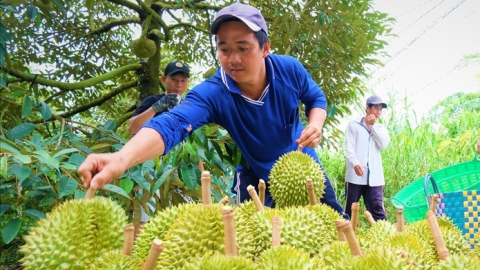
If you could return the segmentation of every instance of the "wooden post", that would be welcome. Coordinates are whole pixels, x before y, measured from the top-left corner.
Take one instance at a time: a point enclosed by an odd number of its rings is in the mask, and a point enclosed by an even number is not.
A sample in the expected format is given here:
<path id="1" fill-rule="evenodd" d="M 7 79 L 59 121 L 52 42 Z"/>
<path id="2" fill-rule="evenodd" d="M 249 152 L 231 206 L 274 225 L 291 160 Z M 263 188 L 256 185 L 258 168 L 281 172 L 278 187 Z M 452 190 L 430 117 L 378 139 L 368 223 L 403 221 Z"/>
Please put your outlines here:
<path id="1" fill-rule="evenodd" d="M 397 218 L 397 232 L 403 232 L 404 227 L 404 223 L 403 208 L 399 208 L 396 212 Z"/>
<path id="2" fill-rule="evenodd" d="M 203 205 L 208 205 L 212 204 L 211 197 L 211 188 L 210 190 L 211 181 L 210 172 L 208 171 L 204 171 L 201 173 L 202 193 L 202 199 Z"/>
<path id="3" fill-rule="evenodd" d="M 342 222 L 339 226 L 342 230 L 345 235 L 351 251 L 352 256 L 359 256 L 363 255 L 362 251 L 361 251 L 359 243 L 355 235 L 351 222 L 347 221 L 340 221 Z"/>
<path id="4" fill-rule="evenodd" d="M 360 207 L 358 202 L 354 202 L 353 204 L 352 202 L 351 211 L 352 215 L 351 218 L 351 225 L 354 231 L 355 230 L 356 230 L 358 225 L 359 211 L 359 209 Z"/>
<path id="5" fill-rule="evenodd" d="M 85 199 L 93 199 L 95 195 L 96 191 L 96 189 L 92 187 L 89 187 L 86 192 Z"/>
<path id="6" fill-rule="evenodd" d="M 263 205 L 260 200 L 256 192 L 255 188 L 251 185 L 250 184 L 247 188 L 247 190 L 253 201 L 255 205 L 258 212 L 263 211 L 264 209 Z"/>
<path id="7" fill-rule="evenodd" d="M 134 232 L 135 228 L 133 223 L 129 223 L 124 229 L 124 243 L 123 247 L 122 252 L 124 255 L 130 256 L 132 255 L 134 240 Z"/>
<path id="8" fill-rule="evenodd" d="M 365 214 L 366 218 L 370 225 L 372 226 L 376 224 L 376 222 L 371 214 L 367 209 L 365 212 Z"/>
<path id="9" fill-rule="evenodd" d="M 432 197 L 431 206 L 430 204 L 430 209 L 435 215 L 436 211 L 436 207 L 438 200 L 438 194 L 434 194 Z"/>
<path id="10" fill-rule="evenodd" d="M 306 186 L 308 194 L 309 202 L 310 205 L 316 205 L 317 203 L 316 197 L 314 191 L 314 187 L 312 179 L 307 179 L 306 182 Z"/>
<path id="11" fill-rule="evenodd" d="M 434 213 L 430 210 L 429 210 L 426 215 L 433 237 L 440 260 L 444 260 L 450 255 L 445 243 L 441 232 L 438 223 L 437 219 Z"/>
<path id="12" fill-rule="evenodd" d="M 225 242 L 225 255 L 228 256 L 238 256 L 235 230 L 234 221 L 234 215 L 232 207 L 228 206 L 224 206 L 221 211 L 224 224 Z"/>
<path id="13" fill-rule="evenodd" d="M 276 247 L 280 246 L 281 242 L 281 218 L 277 216 L 273 216 L 275 217 L 272 217 L 272 247 Z"/>
<path id="14" fill-rule="evenodd" d="M 148 256 L 143 265 L 142 270 L 154 270 L 156 267 L 156 265 L 158 258 L 163 250 L 163 242 L 159 239 L 155 239 L 152 243 L 151 249 L 150 250 Z"/>
<path id="15" fill-rule="evenodd" d="M 229 205 L 228 204 L 230 200 L 230 197 L 228 196 L 226 196 L 220 200 L 219 204 L 225 205 Z"/>
<path id="16" fill-rule="evenodd" d="M 342 229 L 344 220 L 337 220 L 336 219 L 335 224 L 337 230 L 338 236 L 338 240 L 343 242 L 347 241 L 346 237 Z"/>
<path id="17" fill-rule="evenodd" d="M 259 191 L 259 198 L 263 206 L 264 204 L 265 206 L 265 195 L 266 185 L 264 180 L 260 178 L 258 187 Z"/>

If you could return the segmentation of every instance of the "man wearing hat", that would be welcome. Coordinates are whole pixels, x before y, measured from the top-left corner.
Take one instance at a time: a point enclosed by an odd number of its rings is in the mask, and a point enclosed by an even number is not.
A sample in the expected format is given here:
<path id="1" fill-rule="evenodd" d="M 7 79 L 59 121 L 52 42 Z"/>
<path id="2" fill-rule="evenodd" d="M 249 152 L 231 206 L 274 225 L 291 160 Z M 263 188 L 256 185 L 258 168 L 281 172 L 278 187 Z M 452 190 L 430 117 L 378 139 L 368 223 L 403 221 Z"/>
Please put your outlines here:
<path id="1" fill-rule="evenodd" d="M 99 155 L 89 155 L 78 171 L 87 187 L 101 188 L 113 178 L 120 176 L 125 170 L 158 155 L 163 155 L 197 128 L 209 123 L 217 123 L 225 129 L 239 148 L 246 162 L 236 168 L 234 188 L 239 203 L 251 198 L 246 188 L 251 185 L 257 188 L 260 179 L 265 180 L 267 187 L 265 198 L 265 205 L 275 208 L 275 204 L 269 192 L 269 173 L 273 165 L 282 155 L 298 149 L 311 156 L 320 164 L 314 149 L 322 140 L 322 130 L 326 117 L 327 100 L 323 92 L 300 62 L 291 56 L 271 54 L 266 23 L 259 10 L 249 5 L 234 3 L 220 10 L 216 15 L 210 30 L 215 37 L 217 52 L 221 65 L 214 75 L 192 88 L 181 103 L 171 110 L 147 122 L 143 127 L 118 153 Z M 326 177 L 325 192 L 321 201 L 328 205 L 347 218 L 338 202 L 330 181 Z M 308 117 L 308 124 L 303 128 L 299 115 L 299 101 L 305 105 L 305 113 Z"/>
<path id="2" fill-rule="evenodd" d="M 386 220 L 386 215 L 383 203 L 383 187 L 385 183 L 382 162 L 381 151 L 387 147 L 390 141 L 387 129 L 383 125 L 378 122 L 384 108 L 388 107 L 378 95 L 373 95 L 366 100 L 366 115 L 358 120 L 351 121 L 347 126 L 345 143 L 347 163 L 346 166 L 346 202 L 345 211 L 350 216 L 352 203 L 359 201 L 360 197 L 363 197 L 366 209 L 370 212 L 375 220 Z"/>

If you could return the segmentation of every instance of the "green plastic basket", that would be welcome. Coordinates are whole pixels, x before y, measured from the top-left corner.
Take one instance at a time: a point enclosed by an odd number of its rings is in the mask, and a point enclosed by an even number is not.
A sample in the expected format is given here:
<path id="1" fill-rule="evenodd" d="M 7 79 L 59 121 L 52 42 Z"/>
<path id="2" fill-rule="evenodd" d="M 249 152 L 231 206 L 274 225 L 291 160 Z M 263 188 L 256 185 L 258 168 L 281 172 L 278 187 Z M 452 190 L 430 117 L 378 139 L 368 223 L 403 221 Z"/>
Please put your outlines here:
<path id="1" fill-rule="evenodd" d="M 414 181 L 401 190 L 394 196 L 391 199 L 396 208 L 403 208 L 405 220 L 410 223 L 425 219 L 428 207 L 427 195 L 435 193 L 431 184 L 426 192 L 425 188 L 425 178 L 433 178 L 437 185 L 438 191 L 442 193 L 449 192 L 475 190 L 480 190 L 480 157 L 476 154 L 473 160 L 444 168 L 431 173 Z"/>

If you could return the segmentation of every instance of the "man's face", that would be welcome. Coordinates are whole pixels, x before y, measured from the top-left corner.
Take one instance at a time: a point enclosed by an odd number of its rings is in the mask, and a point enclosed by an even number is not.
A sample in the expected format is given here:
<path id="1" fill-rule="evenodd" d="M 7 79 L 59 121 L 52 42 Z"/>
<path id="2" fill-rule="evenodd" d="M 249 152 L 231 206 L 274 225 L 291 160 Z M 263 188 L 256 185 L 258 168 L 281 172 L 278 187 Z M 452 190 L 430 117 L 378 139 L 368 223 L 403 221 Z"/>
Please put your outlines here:
<path id="1" fill-rule="evenodd" d="M 225 71 L 239 86 L 243 84 L 250 84 L 254 85 L 258 84 L 260 79 L 264 81 L 265 75 L 265 67 L 264 58 L 268 55 L 270 48 L 270 43 L 268 42 L 261 49 L 252 29 L 251 31 L 243 22 L 237 21 L 231 21 L 222 23 L 217 32 L 216 42 L 217 46 L 217 51 L 222 67 Z"/>
<path id="2" fill-rule="evenodd" d="M 171 75 L 162 77 L 162 82 L 164 83 L 166 88 L 166 92 L 169 94 L 171 93 L 175 93 L 181 95 L 186 91 L 188 84 L 189 79 L 187 75 L 184 73 L 178 73 Z"/>
<path id="3" fill-rule="evenodd" d="M 367 105 L 366 109 L 367 113 L 368 114 L 366 115 L 371 114 L 375 115 L 376 119 L 378 120 L 382 114 L 383 108 L 382 104 L 375 104 L 370 107 Z"/>

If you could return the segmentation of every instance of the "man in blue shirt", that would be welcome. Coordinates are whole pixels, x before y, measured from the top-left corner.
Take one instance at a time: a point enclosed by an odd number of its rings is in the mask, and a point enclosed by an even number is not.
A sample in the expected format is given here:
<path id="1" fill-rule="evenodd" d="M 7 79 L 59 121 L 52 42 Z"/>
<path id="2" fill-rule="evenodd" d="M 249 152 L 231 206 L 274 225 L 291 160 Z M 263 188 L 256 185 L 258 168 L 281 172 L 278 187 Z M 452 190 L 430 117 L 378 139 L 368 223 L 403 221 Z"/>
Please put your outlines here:
<path id="1" fill-rule="evenodd" d="M 270 54 L 270 45 L 266 24 L 260 12 L 252 6 L 236 3 L 219 10 L 211 27 L 211 33 L 215 35 L 217 51 L 221 66 L 213 76 L 191 89 L 184 101 L 170 111 L 152 119 L 118 152 L 111 154 L 89 155 L 78 171 L 85 185 L 100 189 L 112 179 L 119 176 L 127 169 L 151 158 L 165 153 L 196 129 L 208 123 L 217 123 L 227 130 L 249 164 L 249 168 L 241 167 L 237 168 L 235 188 L 241 202 L 249 198 L 246 186 L 250 185 L 257 186 L 259 179 L 263 179 L 268 183 L 268 174 L 274 163 L 283 154 L 300 149 L 314 158 L 320 163 L 314 149 L 321 141 L 324 122 L 326 118 L 326 99 L 323 92 L 300 63 L 292 57 Z M 329 205 L 347 218 L 337 200 L 334 191 L 327 177 L 325 193 L 321 201 Z M 303 129 L 299 115 L 299 100 L 305 105 L 309 123 Z M 265 203 L 269 206 L 275 206 L 267 189 Z"/>

